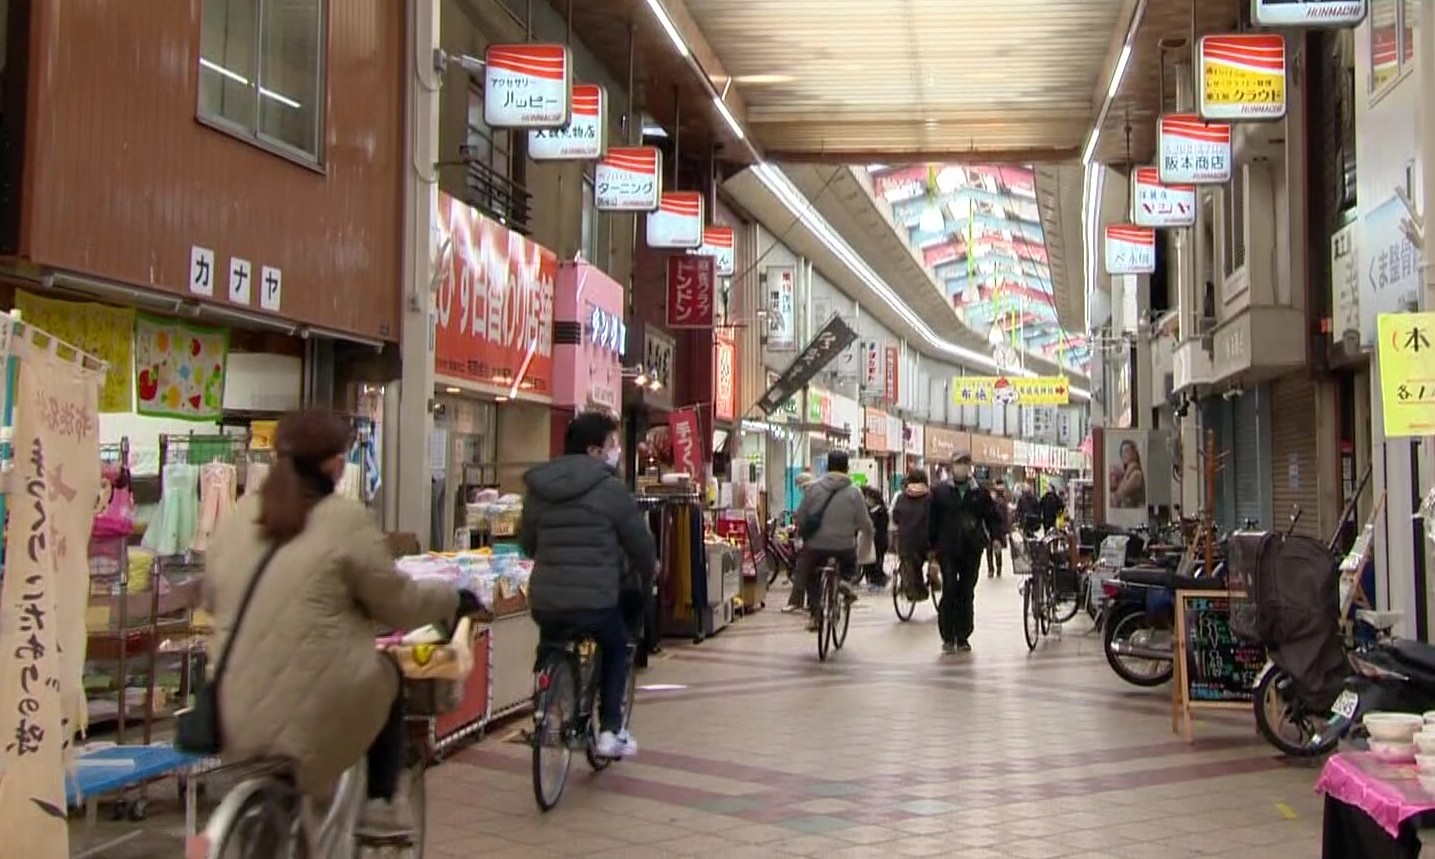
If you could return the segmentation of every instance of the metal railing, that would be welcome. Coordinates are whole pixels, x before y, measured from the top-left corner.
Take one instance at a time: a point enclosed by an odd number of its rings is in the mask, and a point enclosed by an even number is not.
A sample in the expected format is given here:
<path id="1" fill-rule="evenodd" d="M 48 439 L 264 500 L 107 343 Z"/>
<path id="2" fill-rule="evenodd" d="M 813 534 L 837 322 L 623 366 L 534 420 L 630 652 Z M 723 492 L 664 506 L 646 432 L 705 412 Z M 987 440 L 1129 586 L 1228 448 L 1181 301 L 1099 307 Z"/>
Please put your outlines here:
<path id="1" fill-rule="evenodd" d="M 461 162 L 466 168 L 466 202 L 487 216 L 499 221 L 510 229 L 523 235 L 531 234 L 531 195 L 526 189 L 485 162 L 474 159 L 471 148 L 464 146 L 460 148 Z"/>

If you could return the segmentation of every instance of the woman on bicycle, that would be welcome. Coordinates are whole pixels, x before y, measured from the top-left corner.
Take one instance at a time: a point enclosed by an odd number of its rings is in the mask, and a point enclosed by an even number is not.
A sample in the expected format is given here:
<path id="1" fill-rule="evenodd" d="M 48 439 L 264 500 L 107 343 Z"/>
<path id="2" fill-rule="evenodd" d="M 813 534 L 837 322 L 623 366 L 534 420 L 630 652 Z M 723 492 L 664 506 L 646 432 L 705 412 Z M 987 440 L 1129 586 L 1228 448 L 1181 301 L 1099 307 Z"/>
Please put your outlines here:
<path id="1" fill-rule="evenodd" d="M 398 833 L 412 830 L 406 798 L 396 795 L 403 764 L 401 676 L 396 664 L 375 649 L 375 626 L 407 631 L 431 624 L 451 624 L 459 610 L 476 608 L 474 597 L 442 582 L 418 582 L 397 572 L 382 534 L 363 505 L 334 495 L 350 440 L 348 423 L 332 413 L 317 410 L 285 414 L 277 426 L 275 462 L 261 489 L 245 494 L 232 514 L 219 525 L 206 556 L 205 606 L 214 617 L 213 655 L 232 649 L 219 695 L 225 762 L 278 758 L 292 765 L 299 787 L 314 797 L 327 797 L 343 773 L 367 754 L 369 803 L 364 820 L 370 828 Z M 233 624 L 252 579 L 256 580 L 243 626 L 232 639 Z"/>

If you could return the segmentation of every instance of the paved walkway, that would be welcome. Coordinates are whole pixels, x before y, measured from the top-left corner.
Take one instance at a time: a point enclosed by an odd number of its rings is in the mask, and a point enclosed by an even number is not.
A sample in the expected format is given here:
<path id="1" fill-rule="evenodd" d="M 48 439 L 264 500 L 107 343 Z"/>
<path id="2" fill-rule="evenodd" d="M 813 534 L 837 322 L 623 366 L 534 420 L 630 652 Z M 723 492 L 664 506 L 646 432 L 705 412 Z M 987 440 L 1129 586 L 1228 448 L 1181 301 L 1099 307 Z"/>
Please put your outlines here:
<path id="1" fill-rule="evenodd" d="M 912 624 L 897 623 L 888 596 L 863 598 L 845 650 L 823 665 L 799 620 L 767 609 L 698 647 L 674 646 L 644 674 L 633 724 L 642 754 L 594 777 L 580 758 L 559 808 L 541 816 L 531 796 L 528 749 L 500 733 L 461 754 L 430 777 L 430 855 L 460 857 L 721 857 L 957 857 L 971 859 L 1224 856 L 1275 859 L 1319 856 L 1320 805 L 1311 790 L 1316 770 L 1286 764 L 1257 737 L 1248 714 L 1228 711 L 1200 717 L 1193 745 L 1170 733 L 1167 690 L 1143 690 L 1125 684 L 1111 672 L 1083 617 L 1029 656 L 1022 638 L 1017 583 L 1010 578 L 980 583 L 975 653 L 941 657 L 932 607 L 922 606 Z"/>

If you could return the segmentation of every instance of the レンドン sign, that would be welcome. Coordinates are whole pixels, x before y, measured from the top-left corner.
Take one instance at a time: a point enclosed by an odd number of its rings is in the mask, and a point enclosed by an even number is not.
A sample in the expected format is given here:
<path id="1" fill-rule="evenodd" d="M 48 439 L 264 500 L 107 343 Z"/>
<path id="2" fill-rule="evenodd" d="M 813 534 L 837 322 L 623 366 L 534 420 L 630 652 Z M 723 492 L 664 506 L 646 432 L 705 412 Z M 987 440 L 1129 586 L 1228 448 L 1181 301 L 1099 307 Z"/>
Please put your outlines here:
<path id="1" fill-rule="evenodd" d="M 1196 220 L 1197 196 L 1195 186 L 1168 185 L 1161 182 L 1159 171 L 1156 167 L 1142 167 L 1135 169 L 1133 177 L 1134 192 L 1132 202 L 1133 221 L 1137 226 L 1150 227 L 1185 227 L 1193 225 Z"/>
<path id="2" fill-rule="evenodd" d="M 569 123 L 571 108 L 571 59 L 568 49 L 564 45 L 527 43 L 490 45 L 485 54 L 484 117 L 487 126 L 497 128 L 562 128 Z"/>
<path id="3" fill-rule="evenodd" d="M 1247 33 L 1204 37 L 1199 42 L 1199 111 L 1202 118 L 1218 120 L 1275 120 L 1286 114 L 1286 52 L 1284 35 L 1268 33 Z"/>
<path id="4" fill-rule="evenodd" d="M 659 207 L 662 185 L 661 178 L 662 156 L 657 147 L 612 147 L 595 167 L 595 206 L 601 211 L 622 211 L 651 212 Z"/>
<path id="5" fill-rule="evenodd" d="M 591 84 L 578 84 L 573 87 L 571 115 L 568 124 L 560 128 L 530 130 L 528 134 L 529 142 L 529 155 L 535 160 L 592 160 L 602 158 L 607 148 L 606 92 L 602 86 Z"/>
<path id="6" fill-rule="evenodd" d="M 1159 181 L 1169 184 L 1223 184 L 1230 181 L 1232 174 L 1232 145 L 1230 124 L 1208 123 L 1195 114 L 1174 114 L 1160 117 L 1158 133 Z"/>
<path id="7" fill-rule="evenodd" d="M 693 255 L 674 255 L 668 259 L 668 280 L 666 322 L 668 328 L 712 328 L 715 321 L 715 286 L 714 261 L 712 257 Z"/>
<path id="8" fill-rule="evenodd" d="M 1105 266 L 1107 273 L 1112 275 L 1149 274 L 1155 271 L 1155 231 L 1151 228 L 1122 224 L 1105 227 Z"/>

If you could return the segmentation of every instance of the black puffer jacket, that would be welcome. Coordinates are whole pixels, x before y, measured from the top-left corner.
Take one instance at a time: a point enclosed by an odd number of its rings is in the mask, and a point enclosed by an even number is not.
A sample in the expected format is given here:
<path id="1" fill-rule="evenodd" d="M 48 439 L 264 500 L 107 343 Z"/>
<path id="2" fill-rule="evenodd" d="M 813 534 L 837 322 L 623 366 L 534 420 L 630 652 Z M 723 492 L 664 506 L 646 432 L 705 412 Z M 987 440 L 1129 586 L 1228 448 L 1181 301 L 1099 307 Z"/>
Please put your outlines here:
<path id="1" fill-rule="evenodd" d="M 520 547 L 534 562 L 528 597 L 531 610 L 542 612 L 605 609 L 617 606 L 627 577 L 631 588 L 648 579 L 656 569 L 656 551 L 653 539 L 629 490 L 602 461 L 587 455 L 567 455 L 531 469 L 523 477 L 527 488 L 519 534 Z"/>

